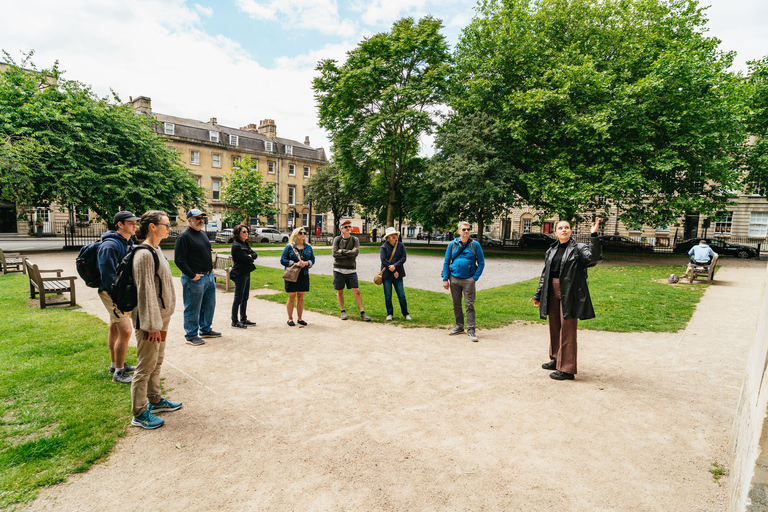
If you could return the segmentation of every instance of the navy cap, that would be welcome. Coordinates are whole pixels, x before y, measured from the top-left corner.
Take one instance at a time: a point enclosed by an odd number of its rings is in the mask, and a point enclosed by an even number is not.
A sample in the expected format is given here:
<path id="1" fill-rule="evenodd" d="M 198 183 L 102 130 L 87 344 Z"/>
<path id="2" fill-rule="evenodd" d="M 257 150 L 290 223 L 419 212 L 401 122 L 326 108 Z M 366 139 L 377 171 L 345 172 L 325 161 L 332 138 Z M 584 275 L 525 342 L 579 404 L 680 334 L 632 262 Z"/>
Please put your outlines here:
<path id="1" fill-rule="evenodd" d="M 141 220 L 131 212 L 129 211 L 120 211 L 114 216 L 113 221 L 114 225 L 116 226 L 118 222 L 135 221 Z"/>

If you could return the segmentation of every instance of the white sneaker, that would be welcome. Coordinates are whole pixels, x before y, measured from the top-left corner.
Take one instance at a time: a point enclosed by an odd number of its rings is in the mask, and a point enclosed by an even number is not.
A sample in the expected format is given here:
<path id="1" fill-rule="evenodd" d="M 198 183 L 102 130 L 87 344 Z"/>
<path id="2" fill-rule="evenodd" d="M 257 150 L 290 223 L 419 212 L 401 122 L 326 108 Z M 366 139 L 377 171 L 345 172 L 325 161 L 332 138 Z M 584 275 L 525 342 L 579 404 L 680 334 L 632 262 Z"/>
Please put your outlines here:
<path id="1" fill-rule="evenodd" d="M 410 315 L 406 315 L 405 318 L 405 319 L 409 321 L 412 320 L 412 319 Z"/>
<path id="2" fill-rule="evenodd" d="M 388 321 L 392 321 L 393 319 L 393 315 L 387 315 L 386 320 Z"/>

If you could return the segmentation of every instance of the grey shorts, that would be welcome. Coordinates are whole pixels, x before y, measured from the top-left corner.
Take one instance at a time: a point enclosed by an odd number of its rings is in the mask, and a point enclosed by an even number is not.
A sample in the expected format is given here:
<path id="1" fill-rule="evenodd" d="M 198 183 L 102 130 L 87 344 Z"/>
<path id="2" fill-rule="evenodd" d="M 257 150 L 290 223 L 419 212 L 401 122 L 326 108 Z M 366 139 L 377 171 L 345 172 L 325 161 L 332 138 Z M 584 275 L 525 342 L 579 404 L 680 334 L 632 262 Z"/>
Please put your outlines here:
<path id="1" fill-rule="evenodd" d="M 334 290 L 340 290 L 344 289 L 345 285 L 349 289 L 354 289 L 359 288 L 358 278 L 357 273 L 345 274 L 334 271 L 333 274 L 333 280 Z"/>

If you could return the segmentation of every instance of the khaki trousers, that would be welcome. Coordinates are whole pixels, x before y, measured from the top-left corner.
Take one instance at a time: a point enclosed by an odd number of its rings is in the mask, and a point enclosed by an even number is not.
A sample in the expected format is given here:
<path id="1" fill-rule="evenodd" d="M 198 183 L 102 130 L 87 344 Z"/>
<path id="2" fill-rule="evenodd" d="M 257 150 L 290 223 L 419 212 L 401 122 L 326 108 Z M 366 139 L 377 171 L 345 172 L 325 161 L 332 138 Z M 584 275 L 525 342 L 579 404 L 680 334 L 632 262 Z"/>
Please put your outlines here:
<path id="1" fill-rule="evenodd" d="M 137 363 L 131 386 L 132 415 L 138 418 L 147 408 L 147 399 L 153 402 L 159 401 L 162 397 L 160 386 L 160 373 L 163 360 L 166 342 L 154 343 L 144 339 L 145 331 L 141 329 L 136 329 L 135 333 L 137 344 Z M 163 330 L 167 331 L 168 321 L 166 321 Z"/>
<path id="2" fill-rule="evenodd" d="M 573 374 L 577 374 L 577 327 L 578 319 L 563 319 L 563 313 L 559 279 L 553 278 L 548 293 L 548 310 L 550 341 L 549 355 L 551 359 L 555 359 L 557 363 L 556 369 L 563 372 Z"/>

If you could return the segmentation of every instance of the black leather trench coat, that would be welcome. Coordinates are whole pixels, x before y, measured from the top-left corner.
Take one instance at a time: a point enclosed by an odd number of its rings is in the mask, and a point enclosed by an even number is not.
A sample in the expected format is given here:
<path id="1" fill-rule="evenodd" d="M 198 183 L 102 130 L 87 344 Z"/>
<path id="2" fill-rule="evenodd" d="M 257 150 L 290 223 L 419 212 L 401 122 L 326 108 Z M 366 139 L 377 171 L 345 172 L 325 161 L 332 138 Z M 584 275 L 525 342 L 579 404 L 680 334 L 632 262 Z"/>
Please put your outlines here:
<path id="1" fill-rule="evenodd" d="M 587 284 L 587 268 L 595 266 L 601 257 L 601 240 L 594 235 L 590 240 L 590 247 L 570 239 L 562 257 L 560 273 L 560 286 L 564 319 L 590 319 L 596 317 Z M 545 264 L 538 287 L 532 299 L 539 301 L 540 319 L 547 319 L 550 275 L 550 268 L 559 244 L 558 242 L 548 249 L 545 255 Z"/>

